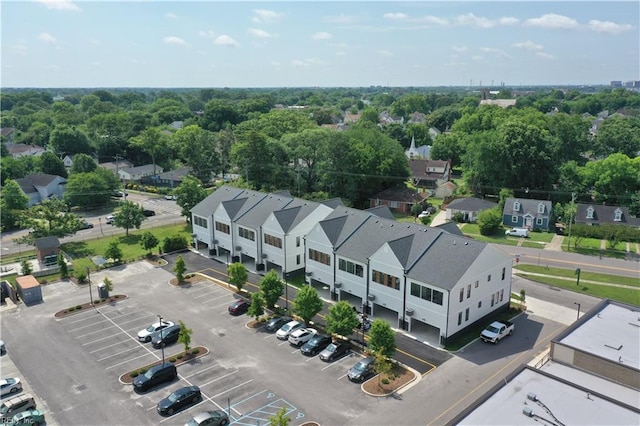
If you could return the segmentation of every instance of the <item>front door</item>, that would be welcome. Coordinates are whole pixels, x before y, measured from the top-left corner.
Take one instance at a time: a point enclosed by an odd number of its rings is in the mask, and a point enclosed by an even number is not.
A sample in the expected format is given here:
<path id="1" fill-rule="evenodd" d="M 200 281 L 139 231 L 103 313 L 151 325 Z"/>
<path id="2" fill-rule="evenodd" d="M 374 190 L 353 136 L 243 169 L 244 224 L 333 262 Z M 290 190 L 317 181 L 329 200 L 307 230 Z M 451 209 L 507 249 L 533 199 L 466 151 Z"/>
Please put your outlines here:
<path id="1" fill-rule="evenodd" d="M 524 227 L 528 229 L 532 229 L 533 227 L 533 218 L 529 216 L 525 216 L 527 217 L 524 217 Z"/>

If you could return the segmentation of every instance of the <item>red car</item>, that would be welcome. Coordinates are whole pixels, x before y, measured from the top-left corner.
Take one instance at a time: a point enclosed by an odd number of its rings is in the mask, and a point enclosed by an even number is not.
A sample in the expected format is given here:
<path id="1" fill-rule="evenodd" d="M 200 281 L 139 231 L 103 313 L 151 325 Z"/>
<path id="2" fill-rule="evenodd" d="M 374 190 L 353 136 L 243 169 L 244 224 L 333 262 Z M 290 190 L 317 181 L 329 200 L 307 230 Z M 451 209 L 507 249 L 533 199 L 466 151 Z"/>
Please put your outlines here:
<path id="1" fill-rule="evenodd" d="M 249 305 L 248 301 L 243 299 L 239 299 L 239 300 L 234 301 L 228 308 L 229 313 L 236 316 L 239 315 L 246 313 L 248 311 Z"/>

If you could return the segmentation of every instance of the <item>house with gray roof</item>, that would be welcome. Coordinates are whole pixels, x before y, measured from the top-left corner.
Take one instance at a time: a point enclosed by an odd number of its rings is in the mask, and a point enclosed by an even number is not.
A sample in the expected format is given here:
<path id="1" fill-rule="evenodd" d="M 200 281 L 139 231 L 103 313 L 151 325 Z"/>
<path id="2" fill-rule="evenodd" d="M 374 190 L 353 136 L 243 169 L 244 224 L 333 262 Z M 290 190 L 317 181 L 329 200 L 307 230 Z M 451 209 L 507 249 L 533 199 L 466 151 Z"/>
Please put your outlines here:
<path id="1" fill-rule="evenodd" d="M 40 173 L 33 173 L 21 178 L 15 179 L 22 190 L 29 198 L 28 208 L 43 201 L 52 198 L 63 198 L 65 187 L 67 181 L 65 178 L 55 175 Z"/>
<path id="2" fill-rule="evenodd" d="M 640 227 L 640 218 L 633 217 L 629 214 L 628 207 L 620 206 L 614 206 L 598 204 L 594 204 L 578 203 L 577 206 L 575 219 L 575 223 L 580 224 L 585 224 L 595 226 L 605 224 L 624 225 L 636 227 Z"/>
<path id="3" fill-rule="evenodd" d="M 548 231 L 551 223 L 552 207 L 552 202 L 547 200 L 526 199 L 512 198 L 507 198 L 503 210 L 503 225 L 510 227 L 526 228 L 530 230 L 539 230 Z"/>
<path id="4" fill-rule="evenodd" d="M 163 168 L 158 165 L 148 164 L 145 165 L 120 169 L 117 171 L 119 178 L 128 181 L 139 181 L 146 177 L 156 176 L 159 173 L 163 173 Z"/>
<path id="5" fill-rule="evenodd" d="M 472 223 L 476 221 L 478 214 L 482 211 L 494 208 L 498 206 L 497 203 L 486 200 L 473 197 L 466 198 L 459 198 L 454 200 L 447 205 L 445 211 L 446 215 L 446 219 L 451 220 L 459 212 L 462 216 L 464 222 Z"/>

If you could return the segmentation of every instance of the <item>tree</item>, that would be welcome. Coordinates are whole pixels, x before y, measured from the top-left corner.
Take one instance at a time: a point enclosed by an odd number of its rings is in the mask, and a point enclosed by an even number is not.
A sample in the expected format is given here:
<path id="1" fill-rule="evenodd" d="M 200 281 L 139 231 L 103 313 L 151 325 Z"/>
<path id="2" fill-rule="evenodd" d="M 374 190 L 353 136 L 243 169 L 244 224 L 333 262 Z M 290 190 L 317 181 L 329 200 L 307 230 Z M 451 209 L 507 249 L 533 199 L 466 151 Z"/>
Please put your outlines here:
<path id="1" fill-rule="evenodd" d="M 390 360 L 383 351 L 379 350 L 373 353 L 375 360 L 375 365 L 374 370 L 378 377 L 378 386 L 380 386 L 382 379 L 382 375 L 384 375 L 388 378 L 392 375 L 394 366 Z"/>
<path id="2" fill-rule="evenodd" d="M 21 262 L 21 272 L 23 276 L 26 275 L 30 275 L 32 272 L 32 268 L 28 260 L 26 259 Z"/>
<path id="3" fill-rule="evenodd" d="M 270 159 L 266 136 L 262 133 L 252 131 L 238 136 L 238 142 L 232 146 L 231 153 L 233 161 L 244 176 L 246 181 L 258 187 L 265 186 L 264 183 L 268 183 L 272 180 L 271 171 L 273 164 Z"/>
<path id="4" fill-rule="evenodd" d="M 640 150 L 640 118 L 626 118 L 612 117 L 603 122 L 598 131 L 595 141 L 595 150 L 597 155 L 602 156 L 607 156 L 611 154 L 618 153 L 624 154 L 631 158 L 635 157 Z"/>
<path id="5" fill-rule="evenodd" d="M 640 190 L 637 190 L 631 197 L 631 203 L 629 206 L 629 213 L 634 216 L 636 217 L 640 217 Z"/>
<path id="6" fill-rule="evenodd" d="M 56 154 L 61 155 L 71 155 L 81 153 L 90 154 L 92 150 L 89 140 L 86 134 L 80 130 L 74 127 L 71 127 L 65 124 L 55 126 L 51 133 L 49 142 Z"/>
<path id="7" fill-rule="evenodd" d="M 267 307 L 273 308 L 283 293 L 284 287 L 284 283 L 279 278 L 275 271 L 271 270 L 260 280 L 259 285 L 262 292 L 264 296 L 265 302 Z"/>
<path id="8" fill-rule="evenodd" d="M 90 207 L 103 206 L 107 204 L 112 193 L 112 189 L 99 173 L 94 172 L 90 173 L 74 173 L 68 178 L 64 196 L 66 202 L 71 206 L 76 206 L 85 208 Z"/>
<path id="9" fill-rule="evenodd" d="M 142 207 L 132 202 L 126 201 L 122 203 L 120 208 L 114 216 L 114 226 L 124 228 L 127 236 L 130 228 L 140 229 L 140 227 L 145 218 Z"/>
<path id="10" fill-rule="evenodd" d="M 274 416 L 269 419 L 269 425 L 272 426 L 288 426 L 291 421 L 291 420 L 287 415 L 287 410 L 285 406 L 283 406 Z"/>
<path id="11" fill-rule="evenodd" d="M 119 263 L 123 256 L 123 253 L 119 246 L 119 244 L 117 240 L 114 240 L 110 241 L 108 246 L 105 252 L 105 258 L 108 259 L 112 259 L 114 263 Z"/>
<path id="12" fill-rule="evenodd" d="M 39 238 L 49 236 L 55 236 L 60 238 L 74 234 L 77 230 L 81 228 L 82 220 L 79 216 L 67 212 L 68 208 L 64 202 L 56 198 L 50 198 L 37 205 L 33 206 L 27 210 L 22 218 L 22 222 L 25 227 L 32 227 L 34 231 L 29 235 L 33 238 Z"/>
<path id="13" fill-rule="evenodd" d="M 484 210 L 479 213 L 477 218 L 477 222 L 481 235 L 495 235 L 500 230 L 502 223 L 502 211 L 498 208 L 494 208 L 492 209 Z"/>
<path id="14" fill-rule="evenodd" d="M 130 139 L 130 147 L 139 149 L 150 156 L 153 164 L 153 174 L 156 175 L 156 169 L 157 159 L 166 157 L 169 152 L 168 136 L 158 128 L 147 128 L 138 136 Z"/>
<path id="15" fill-rule="evenodd" d="M 179 330 L 178 342 L 183 344 L 184 346 L 184 351 L 186 352 L 190 350 L 191 337 L 193 332 L 193 330 L 186 327 L 186 326 L 182 320 L 179 320 L 180 332 Z"/>
<path id="16" fill-rule="evenodd" d="M 67 264 L 64 257 L 62 253 L 59 253 L 57 260 L 58 265 L 61 278 L 65 279 L 69 277 L 69 273 Z"/>
<path id="17" fill-rule="evenodd" d="M 220 169 L 220 164 L 215 135 L 211 132 L 203 129 L 196 125 L 191 125 L 178 130 L 172 137 L 174 146 L 186 164 L 191 168 L 193 176 L 205 184 L 209 183 L 213 175 Z"/>
<path id="18" fill-rule="evenodd" d="M 141 237 L 140 243 L 141 245 L 144 249 L 149 251 L 149 256 L 151 255 L 152 249 L 158 246 L 159 242 L 158 238 L 151 232 L 149 231 L 145 231 Z"/>
<path id="19" fill-rule="evenodd" d="M 71 169 L 71 173 L 86 173 L 93 172 L 97 167 L 95 160 L 90 156 L 86 154 L 76 154 L 73 158 L 73 163 Z"/>
<path id="20" fill-rule="evenodd" d="M 238 291 L 242 291 L 242 289 L 247 281 L 248 275 L 246 267 L 240 262 L 236 262 L 228 265 L 228 277 L 229 283 L 235 286 Z"/>
<path id="21" fill-rule="evenodd" d="M 310 285 L 306 285 L 299 289 L 293 302 L 294 311 L 303 319 L 305 323 L 309 323 L 313 318 L 317 314 L 322 310 L 323 302 L 320 298 L 316 289 Z"/>
<path id="22" fill-rule="evenodd" d="M 348 336 L 352 334 L 354 329 L 359 326 L 358 314 L 348 302 L 343 300 L 329 307 L 329 312 L 326 318 L 327 326 L 327 331 L 330 333 L 342 336 Z"/>
<path id="23" fill-rule="evenodd" d="M 62 160 L 54 153 L 49 151 L 45 151 L 40 157 L 40 168 L 43 173 L 48 174 L 60 176 L 66 178 L 67 176 L 67 171 Z"/>
<path id="24" fill-rule="evenodd" d="M 189 222 L 191 222 L 191 209 L 201 201 L 206 198 L 207 194 L 206 190 L 202 186 L 202 182 L 197 178 L 188 174 L 183 180 L 181 184 L 176 188 L 174 192 L 177 197 L 176 203 L 182 208 L 182 216 L 186 217 Z"/>
<path id="25" fill-rule="evenodd" d="M 174 268 L 173 267 L 175 274 L 176 272 L 176 277 L 178 281 L 178 283 L 181 283 L 184 279 L 184 274 L 186 270 L 186 265 L 184 260 L 182 256 L 180 254 L 177 258 Z"/>
<path id="26" fill-rule="evenodd" d="M 248 309 L 248 316 L 255 317 L 256 321 L 259 321 L 259 317 L 265 313 L 264 308 L 265 302 L 262 293 L 258 291 L 251 295 L 251 303 Z"/>
<path id="27" fill-rule="evenodd" d="M 103 283 L 105 288 L 107 292 L 109 292 L 113 291 L 113 284 L 111 280 L 107 277 L 106 277 L 103 279 Z"/>
<path id="28" fill-rule="evenodd" d="M 374 319 L 369 330 L 369 347 L 372 352 L 377 353 L 379 352 L 385 356 L 390 357 L 394 354 L 396 346 L 395 345 L 395 335 L 389 324 L 385 321 L 380 319 Z"/>
<path id="29" fill-rule="evenodd" d="M 298 177 L 304 181 L 304 192 L 309 193 L 314 191 L 320 178 L 318 174 L 318 164 L 321 159 L 321 155 L 326 149 L 325 147 L 329 144 L 335 131 L 323 128 L 318 129 L 308 129 L 304 130 L 300 133 L 286 135 L 281 139 L 291 153 L 291 157 L 297 165 Z"/>
<path id="30" fill-rule="evenodd" d="M 20 222 L 20 217 L 23 211 L 26 210 L 29 202 L 29 198 L 21 189 L 19 185 L 16 181 L 10 179 L 6 181 L 1 193 L 0 206 L 1 216 L 0 214 L 1 228 L 3 231 L 15 228 Z"/>

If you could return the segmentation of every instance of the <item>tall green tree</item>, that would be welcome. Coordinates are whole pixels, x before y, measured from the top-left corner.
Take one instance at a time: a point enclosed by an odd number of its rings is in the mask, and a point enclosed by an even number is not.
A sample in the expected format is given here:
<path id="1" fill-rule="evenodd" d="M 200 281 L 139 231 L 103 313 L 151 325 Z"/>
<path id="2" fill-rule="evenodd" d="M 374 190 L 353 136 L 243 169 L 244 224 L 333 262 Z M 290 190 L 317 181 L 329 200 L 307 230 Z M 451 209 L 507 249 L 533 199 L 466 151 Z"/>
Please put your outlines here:
<path id="1" fill-rule="evenodd" d="M 595 153 L 602 157 L 617 153 L 623 154 L 631 158 L 635 157 L 640 151 L 640 118 L 627 118 L 613 117 L 606 120 L 601 124 L 595 139 Z"/>
<path id="2" fill-rule="evenodd" d="M 86 154 L 76 154 L 73 159 L 73 163 L 71 169 L 71 173 L 89 173 L 95 171 L 97 167 L 95 160 L 90 156 Z"/>
<path id="3" fill-rule="evenodd" d="M 206 191 L 202 186 L 202 182 L 197 178 L 188 174 L 182 181 L 182 183 L 175 189 L 174 194 L 178 197 L 176 202 L 182 209 L 181 213 L 191 224 L 191 209 L 201 201 L 205 199 L 207 195 Z"/>
<path id="4" fill-rule="evenodd" d="M 125 200 L 121 205 L 117 212 L 114 215 L 114 226 L 124 228 L 127 237 L 130 228 L 140 229 L 140 227 L 145 218 L 142 207 L 134 203 Z"/>
<path id="5" fill-rule="evenodd" d="M 31 238 L 39 238 L 49 236 L 55 236 L 61 238 L 73 234 L 81 227 L 82 219 L 78 216 L 72 213 L 67 212 L 68 208 L 64 202 L 56 198 L 51 198 L 33 206 L 27 210 L 22 218 L 24 227 L 32 227 L 33 231 L 30 235 Z"/>
<path id="6" fill-rule="evenodd" d="M 145 231 L 141 237 L 140 243 L 143 248 L 149 252 L 148 255 L 150 256 L 153 249 L 159 245 L 159 239 L 150 231 Z"/>
<path id="7" fill-rule="evenodd" d="M 379 352 L 387 357 L 392 357 L 396 348 L 394 332 L 386 321 L 379 319 L 374 319 L 369 330 L 369 349 L 375 353 Z"/>
<path id="8" fill-rule="evenodd" d="M 359 325 L 358 315 L 351 305 L 346 301 L 340 301 L 329 307 L 329 313 L 326 318 L 327 326 L 327 331 L 330 333 L 342 336 L 350 336 L 355 328 Z"/>
<path id="9" fill-rule="evenodd" d="M 310 285 L 306 285 L 299 289 L 293 302 L 294 312 L 302 318 L 307 324 L 311 321 L 315 315 L 321 311 L 323 306 L 323 300 L 320 298 L 316 289 Z"/>
<path id="10" fill-rule="evenodd" d="M 99 173 L 91 172 L 93 173 L 72 173 L 68 179 L 64 196 L 65 200 L 70 206 L 89 207 L 104 206 L 109 202 L 112 190 Z"/>
<path id="11" fill-rule="evenodd" d="M 262 314 L 263 316 L 265 312 L 264 309 L 265 302 L 262 293 L 258 291 L 259 292 L 252 293 L 251 298 L 251 303 L 248 309 L 248 315 L 255 318 L 257 322 Z"/>
<path id="12" fill-rule="evenodd" d="M 284 283 L 279 278 L 275 271 L 272 270 L 266 273 L 262 278 L 259 283 L 260 288 L 264 296 L 265 302 L 267 307 L 273 308 L 283 293 L 284 287 Z"/>
<path id="13" fill-rule="evenodd" d="M 209 131 L 203 129 L 196 125 L 191 125 L 178 130 L 172 137 L 173 143 L 180 156 L 192 170 L 192 174 L 204 184 L 210 182 L 214 174 L 219 170 L 220 166 L 217 143 L 215 134 Z"/>
<path id="14" fill-rule="evenodd" d="M 56 126 L 51 133 L 49 142 L 55 153 L 62 156 L 67 155 L 73 155 L 79 153 L 91 154 L 92 149 L 88 137 L 84 132 L 77 128 L 64 124 Z"/>
<path id="15" fill-rule="evenodd" d="M 228 275 L 229 283 L 235 286 L 238 291 L 242 291 L 242 289 L 246 283 L 248 278 L 248 273 L 245 265 L 240 262 L 235 262 L 228 266 Z"/>
<path id="16" fill-rule="evenodd" d="M 191 337 L 193 333 L 193 330 L 186 327 L 185 323 L 181 320 L 179 320 L 180 332 L 179 330 L 178 342 L 183 344 L 184 346 L 184 351 L 186 352 L 190 350 Z"/>
<path id="17" fill-rule="evenodd" d="M 259 188 L 265 186 L 265 182 L 267 183 L 273 181 L 270 172 L 274 165 L 270 160 L 270 154 L 267 142 L 267 138 L 264 134 L 253 131 L 238 136 L 238 142 L 232 146 L 231 154 L 234 163 L 245 180 Z"/>
<path id="18" fill-rule="evenodd" d="M 141 134 L 130 139 L 130 147 L 138 149 L 147 154 L 151 159 L 154 169 L 154 175 L 156 175 L 156 166 L 158 159 L 165 158 L 169 153 L 169 139 L 167 135 L 158 128 L 146 128 Z"/>
<path id="19" fill-rule="evenodd" d="M 487 236 L 492 235 L 496 235 L 500 231 L 502 224 L 502 210 L 499 208 L 493 208 L 491 209 L 483 210 L 478 214 L 477 221 L 479 228 L 481 234 Z"/>
<path id="20" fill-rule="evenodd" d="M 292 159 L 296 165 L 297 179 L 304 181 L 304 192 L 309 193 L 314 192 L 320 179 L 318 167 L 322 155 L 331 141 L 336 132 L 330 129 L 320 128 L 318 129 L 306 129 L 299 133 L 286 135 L 281 139 L 289 151 Z"/>
<path id="21" fill-rule="evenodd" d="M 119 246 L 118 240 L 115 239 L 110 241 L 104 255 L 106 259 L 113 259 L 114 263 L 118 263 L 122 260 L 123 256 L 122 250 Z"/>
<path id="22" fill-rule="evenodd" d="M 40 168 L 43 173 L 60 176 L 66 178 L 67 176 L 67 171 L 62 160 L 54 153 L 49 151 L 45 151 L 40 157 Z"/>
<path id="23" fill-rule="evenodd" d="M 15 228 L 19 225 L 21 216 L 27 208 L 29 202 L 29 198 L 22 190 L 17 182 L 13 180 L 7 180 L 0 195 L 0 206 L 1 216 L 0 214 L 1 228 L 3 231 Z"/>
<path id="24" fill-rule="evenodd" d="M 184 280 L 184 274 L 186 270 L 186 265 L 182 255 L 179 255 L 174 266 L 174 271 L 176 274 L 176 278 L 179 284 L 180 283 Z"/>

